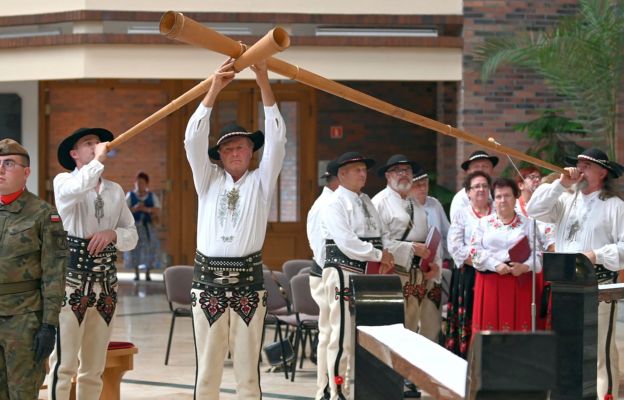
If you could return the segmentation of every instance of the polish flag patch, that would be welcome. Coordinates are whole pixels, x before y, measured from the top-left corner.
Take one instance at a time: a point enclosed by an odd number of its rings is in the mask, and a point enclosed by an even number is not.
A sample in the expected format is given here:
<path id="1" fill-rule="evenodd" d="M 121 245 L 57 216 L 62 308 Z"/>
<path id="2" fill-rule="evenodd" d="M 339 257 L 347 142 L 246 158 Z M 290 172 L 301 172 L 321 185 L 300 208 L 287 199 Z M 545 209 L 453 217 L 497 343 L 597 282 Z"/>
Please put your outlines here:
<path id="1" fill-rule="evenodd" d="M 61 220 L 60 216 L 57 214 L 51 214 L 50 217 L 51 222 L 60 222 Z"/>

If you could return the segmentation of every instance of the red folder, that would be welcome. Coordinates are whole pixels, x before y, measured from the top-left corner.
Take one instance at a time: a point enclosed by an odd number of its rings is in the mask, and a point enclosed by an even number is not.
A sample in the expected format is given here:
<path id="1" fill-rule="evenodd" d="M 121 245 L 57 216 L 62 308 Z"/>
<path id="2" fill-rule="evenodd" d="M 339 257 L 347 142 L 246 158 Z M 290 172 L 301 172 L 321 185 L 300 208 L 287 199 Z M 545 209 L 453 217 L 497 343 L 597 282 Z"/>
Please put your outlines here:
<path id="1" fill-rule="evenodd" d="M 380 262 L 367 262 L 366 268 L 365 270 L 365 274 L 369 275 L 370 274 L 380 274 L 380 270 L 381 264 Z M 395 271 L 394 267 L 390 269 L 391 270 L 385 273 L 386 274 L 393 274 Z"/>
<path id="2" fill-rule="evenodd" d="M 436 227 L 431 227 L 428 233 L 425 243 L 426 247 L 428 248 L 430 253 L 427 258 L 421 258 L 419 266 L 422 272 L 430 272 L 430 263 L 434 260 L 439 245 L 442 238 L 440 233 Z"/>
<path id="3" fill-rule="evenodd" d="M 527 236 L 523 236 L 517 243 L 508 250 L 509 256 L 511 262 L 523 263 L 528 260 L 531 254 L 531 250 Z"/>

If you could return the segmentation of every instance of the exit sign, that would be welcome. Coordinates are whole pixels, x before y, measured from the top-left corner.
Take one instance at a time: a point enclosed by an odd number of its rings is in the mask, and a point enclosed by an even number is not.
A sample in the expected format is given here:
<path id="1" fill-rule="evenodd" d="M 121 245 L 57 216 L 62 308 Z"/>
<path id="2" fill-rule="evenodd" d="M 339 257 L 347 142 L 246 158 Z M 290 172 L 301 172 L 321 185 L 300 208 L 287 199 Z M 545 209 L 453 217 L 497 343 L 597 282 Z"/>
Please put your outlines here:
<path id="1" fill-rule="evenodd" d="M 333 139 L 342 139 L 343 137 L 343 127 L 341 126 L 331 126 L 330 129 L 330 138 Z"/>

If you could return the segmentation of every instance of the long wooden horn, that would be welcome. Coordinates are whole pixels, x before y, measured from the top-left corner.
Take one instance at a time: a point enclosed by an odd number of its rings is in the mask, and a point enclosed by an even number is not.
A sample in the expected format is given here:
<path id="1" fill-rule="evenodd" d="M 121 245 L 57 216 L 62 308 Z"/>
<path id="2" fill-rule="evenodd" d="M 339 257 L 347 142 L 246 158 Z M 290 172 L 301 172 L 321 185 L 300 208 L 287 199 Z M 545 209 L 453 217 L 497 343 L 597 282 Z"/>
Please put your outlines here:
<path id="1" fill-rule="evenodd" d="M 529 163 L 557 172 L 564 172 L 563 168 L 528 155 L 518 150 L 498 144 L 491 143 L 487 139 L 476 136 L 454 127 L 401 108 L 306 70 L 271 56 L 267 61 L 268 69 L 278 74 L 315 88 L 393 117 L 430 129 L 439 133 L 469 142 L 498 153 L 506 154 Z M 170 11 L 163 15 L 160 25 L 160 31 L 168 37 L 195 46 L 202 47 L 228 55 L 232 54 L 240 49 L 240 44 L 232 39 L 222 36 L 222 43 L 218 46 L 208 46 L 202 36 L 213 35 L 208 28 L 179 13 Z"/>
<path id="2" fill-rule="evenodd" d="M 119 146 L 172 113 L 208 91 L 212 83 L 213 76 L 210 77 L 199 83 L 192 88 L 175 99 L 165 106 L 120 135 L 108 144 L 107 148 L 110 150 Z M 247 50 L 243 47 L 238 42 L 234 42 L 239 50 L 243 50 L 243 54 L 237 55 L 238 59 L 234 62 L 234 67 L 237 72 L 278 52 L 288 47 L 291 42 L 287 33 L 284 29 L 277 27 L 272 30 L 256 43 Z M 207 28 L 206 29 L 212 33 L 212 37 L 215 42 L 222 42 L 221 38 L 223 36 Z M 224 50 L 225 47 L 216 47 Z"/>

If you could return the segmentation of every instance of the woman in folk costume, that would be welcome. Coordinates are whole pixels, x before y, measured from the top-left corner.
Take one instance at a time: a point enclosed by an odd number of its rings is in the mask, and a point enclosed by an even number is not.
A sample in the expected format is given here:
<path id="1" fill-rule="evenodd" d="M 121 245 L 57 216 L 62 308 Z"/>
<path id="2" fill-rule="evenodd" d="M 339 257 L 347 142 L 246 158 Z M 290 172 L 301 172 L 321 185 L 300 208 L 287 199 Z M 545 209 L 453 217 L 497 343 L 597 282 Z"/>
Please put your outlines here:
<path id="1" fill-rule="evenodd" d="M 449 228 L 447 240 L 448 250 L 454 261 L 455 266 L 451 280 L 449 300 L 447 307 L 447 322 L 445 330 L 445 348 L 466 359 L 471 336 L 472 322 L 473 291 L 475 274 L 469 250 L 472 233 L 480 218 L 491 214 L 492 210 L 489 191 L 491 179 L 487 173 L 480 171 L 475 171 L 466 176 L 463 186 L 471 202 L 468 206 L 461 208 L 457 211 Z"/>
<path id="2" fill-rule="evenodd" d="M 496 212 L 486 217 L 480 219 L 472 234 L 470 251 L 474 267 L 477 271 L 474 290 L 473 333 L 484 330 L 505 331 L 529 331 L 531 327 L 531 318 L 532 270 L 541 271 L 541 258 L 536 255 L 532 247 L 533 221 L 515 211 L 515 204 L 520 192 L 514 181 L 506 178 L 497 178 L 492 185 L 492 190 Z M 518 248 L 523 246 L 525 251 L 517 251 L 518 255 L 513 255 Z"/>
<path id="3" fill-rule="evenodd" d="M 149 190 L 149 176 L 144 172 L 138 172 L 135 182 L 135 189 L 126 194 L 126 202 L 133 215 L 139 239 L 137 245 L 133 250 L 124 253 L 124 265 L 128 268 L 134 268 L 135 274 L 134 280 L 139 280 L 139 269 L 140 265 L 145 265 L 145 277 L 147 281 L 151 280 L 150 273 L 150 268 L 158 268 L 160 265 L 160 242 L 154 224 L 158 218 L 161 207 L 160 201 L 157 195 Z"/>

